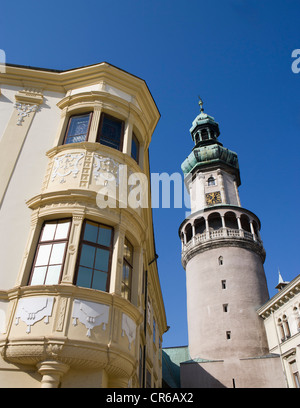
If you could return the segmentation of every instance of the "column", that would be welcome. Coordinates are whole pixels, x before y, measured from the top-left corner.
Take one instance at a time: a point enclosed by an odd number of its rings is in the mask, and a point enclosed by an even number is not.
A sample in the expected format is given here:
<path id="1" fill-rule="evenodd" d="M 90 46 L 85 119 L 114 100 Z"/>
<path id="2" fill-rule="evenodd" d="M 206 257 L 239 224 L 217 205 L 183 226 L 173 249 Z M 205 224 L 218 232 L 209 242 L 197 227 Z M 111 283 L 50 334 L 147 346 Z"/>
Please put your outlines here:
<path id="1" fill-rule="evenodd" d="M 128 154 L 130 157 L 131 153 L 132 133 L 133 126 L 132 121 L 132 120 L 130 117 L 126 120 L 125 125 L 124 135 L 123 144 L 123 153 Z"/>
<path id="2" fill-rule="evenodd" d="M 195 226 L 193 222 L 192 227 L 192 239 L 194 243 L 195 241 L 195 234 L 196 236 L 195 230 Z"/>
<path id="3" fill-rule="evenodd" d="M 90 142 L 96 142 L 99 126 L 102 108 L 102 105 L 98 105 L 94 107 L 94 109 L 92 119 L 90 127 L 89 135 L 88 140 Z"/>
<path id="4" fill-rule="evenodd" d="M 257 239 L 254 229 L 252 221 L 250 221 L 250 228 L 253 238 L 254 241 L 258 240 Z"/>
<path id="5" fill-rule="evenodd" d="M 58 361 L 50 360 L 52 361 L 46 361 L 42 362 L 37 365 L 38 371 L 42 376 L 41 384 L 41 388 L 58 388 L 59 385 L 62 377 L 68 371 L 69 367 L 67 364 L 62 363 Z"/>
<path id="6" fill-rule="evenodd" d="M 206 232 L 206 239 L 210 239 L 209 227 L 209 223 L 207 218 L 205 218 Z"/>
<path id="7" fill-rule="evenodd" d="M 239 235 L 243 237 L 244 237 L 243 229 L 242 228 L 241 223 L 240 216 L 237 216 L 237 220 L 239 231 Z"/>
<path id="8" fill-rule="evenodd" d="M 72 284 L 73 282 L 78 252 L 83 221 L 84 221 L 84 214 L 73 214 L 72 218 L 72 222 L 69 241 L 66 256 L 63 273 L 61 283 L 68 284 Z"/>
<path id="9" fill-rule="evenodd" d="M 125 229 L 122 225 L 117 225 L 114 230 L 114 245 L 113 243 L 114 250 L 112 258 L 111 269 L 110 284 L 110 288 L 109 292 L 114 293 L 121 294 L 121 278 L 122 274 L 123 256 L 124 245 L 125 235 Z"/>

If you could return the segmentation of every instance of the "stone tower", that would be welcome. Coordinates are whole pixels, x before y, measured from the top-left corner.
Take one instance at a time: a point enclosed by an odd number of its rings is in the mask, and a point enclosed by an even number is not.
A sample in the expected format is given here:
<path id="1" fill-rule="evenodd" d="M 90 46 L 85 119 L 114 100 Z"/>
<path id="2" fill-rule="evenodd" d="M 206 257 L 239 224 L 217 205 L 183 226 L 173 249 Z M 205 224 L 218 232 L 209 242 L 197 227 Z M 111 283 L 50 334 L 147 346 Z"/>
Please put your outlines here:
<path id="1" fill-rule="evenodd" d="M 190 132 L 195 146 L 182 165 L 186 186 L 190 195 L 191 205 L 191 215 L 182 222 L 179 231 L 182 242 L 182 264 L 186 271 L 189 352 L 197 367 L 197 372 L 192 371 L 191 364 L 182 367 L 183 372 L 189 368 L 190 375 L 184 374 L 183 386 L 215 387 L 252 386 L 268 386 L 268 379 L 260 366 L 261 362 L 268 353 L 268 347 L 262 319 L 257 315 L 257 309 L 269 299 L 263 264 L 265 259 L 265 252 L 260 235 L 260 222 L 256 215 L 241 206 L 238 189 L 241 182 L 237 154 L 223 146 L 218 140 L 220 132 L 218 124 L 211 115 L 204 113 L 202 101 L 200 99 L 201 113 L 194 119 Z M 272 365 L 280 369 L 277 358 L 272 360 Z"/>

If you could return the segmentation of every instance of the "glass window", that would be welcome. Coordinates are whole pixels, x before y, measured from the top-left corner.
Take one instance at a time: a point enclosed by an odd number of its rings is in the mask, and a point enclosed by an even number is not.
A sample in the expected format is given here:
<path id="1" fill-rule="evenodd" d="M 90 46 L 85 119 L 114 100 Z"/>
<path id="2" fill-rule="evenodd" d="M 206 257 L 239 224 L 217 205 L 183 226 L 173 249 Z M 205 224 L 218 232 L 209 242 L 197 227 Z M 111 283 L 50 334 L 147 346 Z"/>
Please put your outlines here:
<path id="1" fill-rule="evenodd" d="M 216 185 L 216 184 L 215 180 L 213 176 L 211 176 L 210 178 L 209 176 L 208 182 L 208 186 L 212 186 Z"/>
<path id="2" fill-rule="evenodd" d="M 124 247 L 123 272 L 122 276 L 121 289 L 121 295 L 126 299 L 131 300 L 132 275 L 133 265 L 133 247 L 128 240 L 128 239 L 125 238 Z"/>
<path id="3" fill-rule="evenodd" d="M 139 142 L 137 138 L 133 132 L 132 137 L 131 153 L 131 157 L 137 162 L 139 162 L 139 146 L 140 148 Z"/>
<path id="4" fill-rule="evenodd" d="M 29 282 L 30 285 L 44 285 L 59 284 L 63 267 L 66 249 L 70 230 L 71 220 L 60 220 L 58 221 L 49 221 L 44 223 L 41 233 L 33 265 Z"/>
<path id="5" fill-rule="evenodd" d="M 82 115 L 78 115 L 70 117 L 68 126 L 67 131 L 65 137 L 64 144 L 76 143 L 85 141 L 87 140 L 90 124 L 92 113 Z"/>
<path id="6" fill-rule="evenodd" d="M 104 291 L 108 291 L 110 268 L 110 263 L 112 251 L 112 236 L 113 238 L 112 228 L 92 221 L 85 221 L 81 240 L 77 270 L 76 285 L 80 286 Z"/>
<path id="7" fill-rule="evenodd" d="M 124 126 L 124 122 L 120 120 L 105 114 L 102 114 L 101 119 L 97 140 L 100 143 L 110 147 L 118 150 L 122 150 L 123 138 Z"/>

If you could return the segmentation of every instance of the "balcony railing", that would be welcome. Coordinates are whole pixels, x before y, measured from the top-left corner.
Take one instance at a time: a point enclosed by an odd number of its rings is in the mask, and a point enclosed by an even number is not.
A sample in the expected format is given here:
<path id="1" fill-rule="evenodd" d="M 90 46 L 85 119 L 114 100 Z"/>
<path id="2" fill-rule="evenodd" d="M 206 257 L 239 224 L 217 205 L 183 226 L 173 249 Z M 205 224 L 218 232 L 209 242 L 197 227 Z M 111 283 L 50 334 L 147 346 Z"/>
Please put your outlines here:
<path id="1" fill-rule="evenodd" d="M 211 229 L 208 231 L 207 229 L 205 232 L 196 234 L 185 244 L 183 244 L 182 251 L 183 255 L 193 247 L 210 240 L 214 240 L 226 238 L 233 238 L 244 239 L 249 241 L 253 241 L 262 246 L 261 240 L 257 236 L 257 235 L 247 231 L 240 229 L 235 229 L 224 227 L 226 228 L 220 228 L 216 230 Z"/>

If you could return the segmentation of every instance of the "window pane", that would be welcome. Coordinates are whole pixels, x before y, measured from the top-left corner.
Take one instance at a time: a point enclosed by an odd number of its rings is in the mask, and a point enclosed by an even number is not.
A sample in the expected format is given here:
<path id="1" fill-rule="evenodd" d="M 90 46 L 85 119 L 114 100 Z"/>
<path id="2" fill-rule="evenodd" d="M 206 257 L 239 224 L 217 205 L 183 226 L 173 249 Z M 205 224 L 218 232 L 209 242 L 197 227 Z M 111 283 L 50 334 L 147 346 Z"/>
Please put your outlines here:
<path id="1" fill-rule="evenodd" d="M 49 266 L 45 283 L 46 285 L 57 284 L 59 283 L 59 279 L 61 270 L 61 265 L 56 265 L 54 266 Z"/>
<path id="2" fill-rule="evenodd" d="M 57 227 L 55 235 L 55 240 L 66 239 L 67 239 L 70 225 L 70 221 L 67 221 L 63 222 L 59 222 L 57 225 Z"/>
<path id="3" fill-rule="evenodd" d="M 98 226 L 89 222 L 86 222 L 85 227 L 84 236 L 84 240 L 85 240 L 96 243 L 97 242 Z"/>
<path id="4" fill-rule="evenodd" d="M 99 231 L 98 242 L 101 245 L 106 246 L 110 246 L 111 240 L 111 228 L 99 227 Z"/>
<path id="5" fill-rule="evenodd" d="M 123 284 L 122 283 L 121 294 L 122 292 L 122 297 L 123 297 L 128 300 L 130 300 L 130 289 L 126 286 Z"/>
<path id="6" fill-rule="evenodd" d="M 125 238 L 124 249 L 124 258 L 132 265 L 133 252 L 133 248 L 129 241 L 126 239 Z"/>
<path id="7" fill-rule="evenodd" d="M 34 268 L 34 270 L 31 281 L 30 285 L 42 285 L 44 284 L 45 276 L 47 268 L 48 267 L 44 266 L 42 267 L 38 267 Z"/>
<path id="8" fill-rule="evenodd" d="M 50 253 L 52 246 L 53 245 L 49 244 L 47 245 L 42 245 L 39 247 L 38 254 L 36 261 L 35 266 L 48 265 L 48 264 Z"/>
<path id="9" fill-rule="evenodd" d="M 134 160 L 138 161 L 139 145 L 139 143 L 135 135 L 133 133 L 132 138 L 131 155 L 131 156 Z"/>
<path id="10" fill-rule="evenodd" d="M 89 245 L 83 244 L 82 247 L 80 261 L 80 265 L 88 267 L 93 268 L 95 255 L 95 249 L 94 247 Z"/>
<path id="11" fill-rule="evenodd" d="M 122 279 L 125 284 L 130 286 L 130 281 L 131 269 L 127 264 L 123 264 L 123 277 Z"/>
<path id="12" fill-rule="evenodd" d="M 109 146 L 118 150 L 120 150 L 122 133 L 122 121 L 106 116 L 103 117 L 101 132 L 100 135 L 100 143 Z"/>
<path id="13" fill-rule="evenodd" d="M 70 122 L 68 132 L 66 137 L 65 144 L 74 143 L 85 141 L 87 136 L 89 124 L 90 116 L 90 114 L 86 114 L 88 115 L 76 116 L 70 118 Z"/>
<path id="14" fill-rule="evenodd" d="M 53 240 L 56 227 L 56 223 L 46 223 L 44 226 L 42 235 L 41 240 L 41 242 L 45 241 L 49 241 Z"/>
<path id="15" fill-rule="evenodd" d="M 64 254 L 66 243 L 60 243 L 58 244 L 54 244 L 53 247 L 51 254 L 50 260 L 49 264 L 51 265 L 58 264 L 62 264 Z"/>
<path id="16" fill-rule="evenodd" d="M 92 273 L 92 269 L 87 268 L 83 267 L 80 266 L 78 270 L 77 283 L 78 287 L 79 286 L 90 288 L 91 287 Z"/>
<path id="17" fill-rule="evenodd" d="M 105 291 L 106 291 L 107 277 L 107 273 L 95 270 L 94 273 L 92 287 L 94 289 Z"/>
<path id="18" fill-rule="evenodd" d="M 109 252 L 110 251 L 99 248 L 97 248 L 95 265 L 95 269 L 97 269 L 108 272 L 109 256 Z"/>

